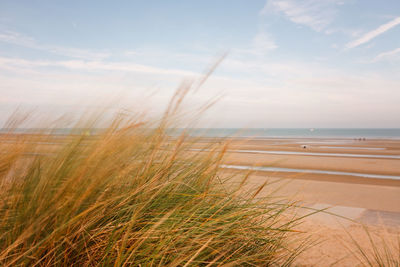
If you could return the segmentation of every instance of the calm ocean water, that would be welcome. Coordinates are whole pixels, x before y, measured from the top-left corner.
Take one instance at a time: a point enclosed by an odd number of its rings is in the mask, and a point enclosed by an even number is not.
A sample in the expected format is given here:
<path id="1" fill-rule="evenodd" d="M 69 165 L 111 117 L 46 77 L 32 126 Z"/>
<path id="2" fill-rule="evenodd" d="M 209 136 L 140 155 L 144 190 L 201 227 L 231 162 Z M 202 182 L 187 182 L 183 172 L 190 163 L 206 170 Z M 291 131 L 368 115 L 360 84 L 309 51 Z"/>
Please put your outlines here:
<path id="1" fill-rule="evenodd" d="M 241 137 L 264 138 L 381 138 L 400 139 L 400 128 L 317 128 L 313 129 L 307 128 L 282 128 L 260 129 L 217 128 L 211 128 L 207 129 L 203 128 L 198 128 L 196 129 L 186 129 L 190 134 L 196 136 L 219 137 Z M 179 134 L 183 129 L 176 129 L 172 131 L 174 135 Z"/>
<path id="2" fill-rule="evenodd" d="M 273 128 L 267 129 L 253 128 L 249 129 L 229 128 L 193 128 L 189 129 L 169 129 L 169 133 L 173 136 L 179 135 L 184 130 L 188 133 L 193 136 L 218 137 L 241 137 L 264 138 L 381 138 L 400 139 L 400 128 L 317 128 L 313 129 L 307 128 Z M 71 129 L 61 128 L 63 129 L 56 129 L 50 130 L 54 134 L 67 134 L 71 132 Z M 24 133 L 35 132 L 43 132 L 43 129 L 18 129 L 16 132 Z M 88 130 L 82 129 L 74 129 L 76 133 L 81 132 L 85 132 Z M 91 130 L 90 133 L 94 134 L 102 129 L 98 129 L 96 130 Z M 6 132 L 6 129 L 0 129 L 0 132 Z"/>

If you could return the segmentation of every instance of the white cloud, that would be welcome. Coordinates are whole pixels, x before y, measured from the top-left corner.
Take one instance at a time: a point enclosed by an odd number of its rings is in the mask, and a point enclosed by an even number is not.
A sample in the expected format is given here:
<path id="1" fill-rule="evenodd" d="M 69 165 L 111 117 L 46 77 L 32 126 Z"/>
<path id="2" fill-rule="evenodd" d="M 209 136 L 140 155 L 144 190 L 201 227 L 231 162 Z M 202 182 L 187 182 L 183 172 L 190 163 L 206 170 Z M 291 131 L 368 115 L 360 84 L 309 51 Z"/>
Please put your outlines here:
<path id="1" fill-rule="evenodd" d="M 278 47 L 270 36 L 265 32 L 260 32 L 254 37 L 253 42 L 253 51 L 257 54 L 265 54 L 270 51 L 275 49 Z"/>
<path id="2" fill-rule="evenodd" d="M 0 57 L 0 68 L 9 69 L 14 67 L 15 69 L 21 68 L 48 67 L 60 67 L 72 70 L 87 71 L 108 71 L 131 72 L 140 73 L 157 74 L 168 75 L 189 76 L 187 75 L 194 76 L 198 74 L 193 72 L 183 70 L 175 69 L 166 69 L 144 65 L 132 63 L 122 62 L 114 62 L 92 61 L 77 60 L 57 61 L 31 60 L 27 60 L 18 58 L 14 58 Z"/>
<path id="3" fill-rule="evenodd" d="M 376 29 L 366 33 L 364 35 L 357 39 L 351 42 L 346 45 L 346 48 L 351 49 L 349 48 L 354 48 L 358 46 L 366 43 L 377 37 L 382 34 L 394 27 L 400 24 L 400 17 L 397 17 L 389 22 L 382 25 L 377 28 Z"/>
<path id="4" fill-rule="evenodd" d="M 242 54 L 246 56 L 250 55 L 257 56 L 264 56 L 278 47 L 274 40 L 273 39 L 268 33 L 264 31 L 260 31 L 255 35 L 248 47 L 240 49 L 233 49 L 234 54 L 240 55 Z"/>
<path id="5" fill-rule="evenodd" d="M 126 56 L 136 56 L 140 54 L 138 51 L 128 50 L 130 51 L 125 51 L 124 54 Z"/>
<path id="6" fill-rule="evenodd" d="M 377 55 L 373 60 L 373 62 L 376 62 L 381 60 L 388 59 L 396 55 L 396 54 L 400 54 L 400 47 L 398 48 L 397 48 L 393 50 L 384 52 Z"/>
<path id="7" fill-rule="evenodd" d="M 222 91 L 227 96 L 220 101 L 207 119 L 219 127 L 384 127 L 394 127 L 398 121 L 399 107 L 398 103 L 400 81 L 397 76 L 392 76 L 384 72 L 354 72 L 330 67 L 321 63 L 290 61 L 292 62 L 266 60 L 247 57 L 246 60 L 236 60 L 229 58 L 221 65 L 221 72 L 230 74 L 224 77 L 213 75 L 194 97 L 188 108 L 205 102 Z M 0 100 L 3 111 L 5 104 L 16 105 L 21 104 L 44 107 L 53 105 L 55 110 L 71 104 L 72 109 L 84 106 L 101 96 L 112 100 L 116 92 L 123 91 L 134 95 L 123 98 L 124 104 L 142 109 L 143 105 L 161 112 L 175 88 L 184 73 L 191 73 L 184 70 L 171 70 L 131 63 L 72 60 L 68 61 L 39 61 L 0 57 L 0 69 L 7 68 L 7 71 L 0 71 Z M 142 95 L 154 89 L 161 89 L 148 100 L 143 101 Z M 0 112 L 0 121 L 7 117 Z"/>
<path id="8" fill-rule="evenodd" d="M 361 35 L 362 31 L 359 29 L 341 28 L 330 28 L 323 31 L 328 35 L 330 35 L 335 33 L 339 33 L 347 36 L 351 38 L 355 38 Z"/>
<path id="9" fill-rule="evenodd" d="M 343 4 L 343 2 L 338 0 L 268 0 L 261 12 L 261 14 L 266 14 L 271 11 L 279 12 L 284 14 L 289 20 L 295 23 L 307 26 L 311 28 L 316 31 L 321 31 L 327 27 L 333 20 L 335 16 L 336 12 L 336 7 Z"/>
<path id="10" fill-rule="evenodd" d="M 2 31 L 4 32 L 0 32 L 0 41 L 27 47 L 32 47 L 36 46 L 36 44 L 33 38 L 22 35 L 16 32 L 8 31 Z"/>
<path id="11" fill-rule="evenodd" d="M 55 54 L 73 58 L 87 59 L 96 60 L 100 60 L 109 57 L 109 54 L 104 52 L 95 52 L 84 49 L 75 48 L 59 46 L 49 45 L 42 44 L 37 42 L 34 38 L 15 32 L 11 31 L 4 31 L 0 33 L 0 42 L 4 42 L 37 50 L 46 51 Z"/>

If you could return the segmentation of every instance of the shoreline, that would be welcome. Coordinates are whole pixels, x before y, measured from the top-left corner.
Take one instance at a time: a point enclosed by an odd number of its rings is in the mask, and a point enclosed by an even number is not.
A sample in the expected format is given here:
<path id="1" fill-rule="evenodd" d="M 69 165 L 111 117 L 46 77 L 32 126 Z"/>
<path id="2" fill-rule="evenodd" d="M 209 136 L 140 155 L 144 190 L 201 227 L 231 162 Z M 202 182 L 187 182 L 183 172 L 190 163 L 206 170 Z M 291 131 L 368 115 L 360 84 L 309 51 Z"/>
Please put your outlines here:
<path id="1" fill-rule="evenodd" d="M 376 210 L 395 210 L 390 203 L 400 203 L 400 180 L 391 179 L 356 177 L 364 175 L 400 176 L 400 159 L 396 158 L 372 157 L 348 157 L 353 154 L 372 156 L 370 155 L 385 156 L 400 155 L 400 140 L 388 139 L 378 139 L 361 141 L 349 139 L 341 139 L 345 145 L 336 138 L 334 140 L 327 138 L 304 138 L 300 139 L 290 138 L 277 138 L 265 140 L 236 138 L 195 138 L 191 137 L 185 140 L 189 143 L 195 141 L 193 148 L 198 151 L 187 151 L 187 153 L 199 153 L 199 150 L 212 147 L 214 145 L 225 141 L 229 143 L 229 148 L 226 152 L 224 164 L 229 165 L 238 165 L 246 168 L 252 166 L 272 167 L 278 170 L 267 171 L 260 169 L 253 171 L 252 178 L 258 184 L 262 183 L 267 179 L 274 179 L 278 178 L 289 180 L 300 188 L 304 183 L 313 184 L 315 188 L 309 186 L 307 199 L 311 201 L 317 201 L 319 197 L 311 197 L 325 194 L 330 197 L 320 203 L 339 204 L 346 206 L 352 206 L 350 202 L 356 198 L 366 198 L 364 202 L 359 200 L 355 201 L 357 206 L 363 208 L 370 208 Z M 34 135 L 37 148 L 36 153 L 50 153 L 68 139 L 57 136 L 42 139 L 40 135 Z M 0 135 L 0 144 L 4 145 L 19 140 L 20 134 L 13 135 Z M 221 173 L 234 173 L 247 172 L 247 170 L 224 169 Z M 359 193 L 358 188 L 364 188 L 368 187 L 369 194 Z M 376 203 L 362 206 L 373 199 Z M 288 190 L 288 196 L 298 189 Z M 348 191 L 348 187 L 352 187 L 352 195 Z M 277 155 L 276 151 L 285 152 Z M 259 151 L 265 151 L 265 153 L 256 153 Z M 280 171 L 279 168 L 290 171 Z M 371 151 L 367 148 L 376 148 Z M 339 194 L 343 191 L 348 194 Z M 395 190 L 397 194 L 390 193 Z M 332 172 L 336 174 L 325 173 L 325 172 Z M 381 201 L 382 196 L 386 201 Z M 326 147 L 328 142 L 330 148 Z M 342 175 L 346 173 L 351 175 Z"/>
<path id="2" fill-rule="evenodd" d="M 296 180 L 316 181 L 327 182 L 333 182 L 349 184 L 366 184 L 380 186 L 387 186 L 400 187 L 400 180 L 392 179 L 372 178 L 368 178 L 356 177 L 348 175 L 342 175 L 320 174 L 311 173 L 281 172 L 277 172 L 258 170 L 252 170 L 251 172 L 258 176 L 263 176 L 271 178 L 291 179 Z M 243 170 L 231 168 L 224 168 L 223 172 L 240 173 L 245 172 L 250 170 Z"/>
<path id="3" fill-rule="evenodd" d="M 245 140 L 239 139 L 229 139 L 230 147 L 226 154 L 225 165 L 258 166 L 277 168 L 324 171 L 385 175 L 396 176 L 400 177 L 400 159 L 394 158 L 372 158 L 342 157 L 336 153 L 371 155 L 400 155 L 400 140 L 386 139 L 368 140 L 364 141 L 348 140 L 344 149 L 342 144 L 331 144 L 329 150 L 309 143 L 305 150 L 301 145 L 302 140 L 281 138 L 267 141 L 249 139 Z M 400 179 L 365 178 L 348 175 L 337 175 L 318 173 L 266 171 L 261 168 L 253 171 L 248 179 L 253 186 L 260 186 L 266 181 L 282 180 L 286 185 L 279 194 L 290 196 L 296 195 L 297 199 L 310 203 L 323 203 L 329 205 L 335 205 L 359 208 L 378 211 L 396 212 L 400 213 Z M 326 153 L 330 152 L 334 155 L 314 155 L 288 154 L 250 153 L 237 152 L 233 150 L 291 151 L 296 152 Z M 224 169 L 220 172 L 230 175 L 248 172 L 248 170 Z M 311 143 L 318 143 L 321 139 L 313 138 Z M 368 150 L 367 147 L 382 148 L 378 150 Z M 332 141 L 330 138 L 323 141 Z"/>

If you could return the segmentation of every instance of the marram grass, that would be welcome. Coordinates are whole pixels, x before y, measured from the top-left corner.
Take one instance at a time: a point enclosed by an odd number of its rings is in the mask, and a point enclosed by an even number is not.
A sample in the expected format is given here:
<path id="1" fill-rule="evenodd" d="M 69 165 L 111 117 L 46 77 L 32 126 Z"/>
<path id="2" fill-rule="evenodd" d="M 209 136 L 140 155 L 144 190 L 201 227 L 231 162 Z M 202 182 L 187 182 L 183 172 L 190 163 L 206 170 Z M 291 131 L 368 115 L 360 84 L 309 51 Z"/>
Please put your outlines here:
<path id="1" fill-rule="evenodd" d="M 372 231 L 366 226 L 362 226 L 365 233 L 366 240 L 362 242 L 353 237 L 352 233 L 348 232 L 351 242 L 349 242 L 349 246 L 348 250 L 354 255 L 359 262 L 361 266 L 376 267 L 374 266 L 385 267 L 396 267 L 400 266 L 400 235 L 397 235 L 397 239 L 388 238 L 388 231 L 381 231 L 378 236 L 372 229 Z"/>
<path id="2" fill-rule="evenodd" d="M 300 219 L 294 215 L 294 203 L 269 197 L 259 198 L 257 194 L 263 187 L 247 192 L 243 186 L 248 176 L 243 177 L 242 183 L 227 182 L 220 175 L 219 165 L 223 163 L 226 144 L 216 143 L 208 147 L 210 152 L 204 153 L 190 151 L 197 142 L 183 134 L 176 138 L 168 137 L 167 130 L 176 118 L 182 100 L 190 87 L 182 87 L 173 98 L 163 118 L 157 123 L 147 123 L 138 116 L 117 115 L 108 124 L 102 123 L 103 129 L 94 135 L 96 122 L 101 121 L 102 116 L 82 122 L 68 134 L 60 136 L 47 131 L 35 134 L 18 134 L 13 130 L 26 118 L 12 117 L 7 125 L 9 131 L 0 135 L 0 266 L 246 266 L 288 266 L 304 248 L 306 241 L 299 241 L 294 237 L 300 234 L 295 229 Z M 84 124 L 86 131 L 79 130 Z"/>
<path id="3" fill-rule="evenodd" d="M 165 117 L 157 127 L 135 120 L 127 120 L 117 116 L 105 129 L 95 135 L 79 134 L 69 134 L 62 137 L 47 133 L 18 135 L 11 131 L 1 136 L 0 173 L 0 266 L 215 266 L 220 265 L 229 266 L 242 265 L 247 266 L 290 265 L 301 250 L 289 246 L 290 236 L 296 234 L 293 227 L 299 222 L 285 213 L 292 208 L 292 204 L 267 198 L 258 199 L 254 194 L 244 198 L 239 185 L 233 189 L 226 186 L 219 175 L 219 165 L 223 159 L 224 148 L 211 147 L 211 153 L 187 153 L 193 143 L 183 134 L 177 138 L 170 138 L 166 133 Z"/>
<path id="4" fill-rule="evenodd" d="M 175 119 L 176 111 L 180 101 L 176 101 L 168 109 L 161 121 L 157 123 L 146 122 L 139 117 L 117 115 L 100 131 L 96 130 L 95 123 L 89 120 L 64 135 L 57 135 L 48 131 L 34 134 L 19 134 L 12 130 L 20 123 L 14 116 L 10 121 L 8 133 L 0 134 L 0 266 L 292 266 L 298 257 L 311 243 L 308 235 L 298 231 L 297 227 L 303 217 L 296 215 L 296 203 L 268 195 L 262 198 L 258 194 L 267 184 L 251 190 L 245 185 L 249 175 L 232 179 L 218 167 L 224 163 L 224 155 L 228 144 L 219 142 L 210 143 L 202 153 L 192 149 L 200 146 L 195 139 L 182 134 L 173 138 L 168 135 L 168 128 Z M 378 245 L 370 238 L 373 250 L 367 250 L 354 239 L 353 246 L 356 250 L 357 258 L 362 266 L 399 266 L 399 254 L 390 250 L 384 241 Z"/>

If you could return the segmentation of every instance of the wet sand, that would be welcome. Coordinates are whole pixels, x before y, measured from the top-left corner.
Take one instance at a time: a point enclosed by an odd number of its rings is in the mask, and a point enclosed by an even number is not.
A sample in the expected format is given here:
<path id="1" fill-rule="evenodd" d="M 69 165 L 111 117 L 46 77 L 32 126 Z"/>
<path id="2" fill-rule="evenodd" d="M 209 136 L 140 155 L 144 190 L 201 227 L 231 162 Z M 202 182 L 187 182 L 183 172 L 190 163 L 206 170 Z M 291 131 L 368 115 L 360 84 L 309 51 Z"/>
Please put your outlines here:
<path id="1" fill-rule="evenodd" d="M 270 138 L 272 139 L 254 140 L 231 139 L 226 159 L 225 164 L 230 165 L 249 166 L 272 167 L 295 169 L 338 172 L 395 176 L 400 177 L 400 140 L 386 139 L 380 139 L 360 141 L 351 139 L 284 139 Z M 313 174 L 289 175 L 282 172 L 272 172 L 267 175 L 278 177 L 295 179 L 314 180 L 319 180 L 348 183 L 361 183 L 359 184 L 371 183 L 371 179 L 356 179 L 351 175 L 333 175 L 325 174 L 321 175 Z M 392 186 L 398 185 L 396 181 L 389 181 L 399 179 L 377 179 L 371 184 L 388 185 Z M 198 144 L 198 149 L 201 149 L 218 140 L 203 139 L 203 145 Z M 330 144 L 328 147 L 324 144 Z"/>
<path id="2" fill-rule="evenodd" d="M 359 262 L 354 253 L 356 247 L 350 236 L 356 240 L 367 250 L 372 248 L 368 235 L 365 231 L 363 224 L 367 226 L 370 234 L 378 247 L 383 247 L 382 237 L 396 256 L 399 250 L 397 241 L 400 235 L 400 179 L 387 179 L 365 178 L 348 175 L 333 175 L 327 174 L 256 171 L 249 178 L 249 187 L 257 187 L 268 181 L 268 185 L 259 193 L 264 196 L 273 193 L 278 196 L 288 197 L 307 208 L 316 210 L 327 209 L 327 213 L 321 212 L 306 218 L 303 224 L 299 226 L 298 230 L 303 231 L 322 242 L 306 251 L 296 262 L 299 266 L 357 266 Z M 249 166 L 278 167 L 283 168 L 334 171 L 400 176 L 400 159 L 380 158 L 373 158 L 374 155 L 400 155 L 400 140 L 369 140 L 363 141 L 344 139 L 279 139 L 257 140 L 238 140 L 231 140 L 231 147 L 226 159 L 226 164 Z M 372 157 L 321 156 L 307 155 L 308 152 L 315 153 L 323 153 L 371 155 Z M 257 151 L 270 151 L 301 152 L 303 154 L 277 154 L 261 153 Z M 245 170 L 224 169 L 222 172 L 226 175 L 245 172 Z M 256 152 L 235 152 L 235 150 L 256 150 Z M 304 214 L 311 210 L 305 209 Z"/>
<path id="3" fill-rule="evenodd" d="M 273 139 L 269 140 L 233 140 L 231 143 L 230 151 L 226 164 L 268 166 L 279 167 L 305 169 L 311 169 L 365 173 L 395 175 L 400 175 L 400 158 L 395 159 L 387 158 L 372 158 L 373 155 L 382 156 L 400 156 L 400 140 L 379 140 L 357 141 L 346 139 L 341 140 L 321 139 Z M 278 154 L 265 154 L 253 152 L 234 152 L 235 149 L 241 151 L 246 150 L 284 152 L 298 152 L 304 153 L 302 155 Z M 337 155 L 339 154 L 371 156 L 371 158 L 353 156 L 349 157 Z M 336 145 L 331 144 L 328 149 L 320 142 L 336 142 Z M 307 155 L 307 153 L 324 153 L 324 156 L 318 155 Z M 383 150 L 367 150 L 367 148 L 380 148 Z M 344 143 L 347 148 L 343 147 Z M 303 148 L 304 144 L 307 148 Z"/>
<path id="4" fill-rule="evenodd" d="M 287 185 L 281 190 L 282 194 L 297 195 L 298 199 L 307 203 L 320 203 L 362 208 L 381 211 L 400 212 L 400 158 L 378 158 L 373 156 L 400 156 L 400 140 L 390 139 L 359 140 L 347 139 L 308 138 L 304 139 L 271 138 L 262 140 L 258 139 L 253 140 L 235 139 L 231 140 L 224 164 L 247 168 L 256 168 L 249 180 L 255 186 L 263 184 L 268 179 L 272 180 L 278 178 L 283 179 Z M 209 139 L 203 139 L 202 145 L 198 144 L 198 150 L 209 146 L 213 141 Z M 225 167 L 222 172 L 229 173 L 246 172 L 246 170 L 239 170 Z M 388 176 L 385 178 L 365 178 L 361 175 Z M 275 171 L 267 171 L 265 167 L 279 168 Z M 323 157 L 319 156 L 310 153 L 324 153 Z M 344 171 L 347 175 L 337 175 Z M 302 172 L 297 172 L 292 169 L 297 169 Z M 278 154 L 281 150 L 285 154 Z M 293 152 L 302 154 L 290 154 Z M 271 150 L 275 154 L 270 154 Z"/>
<path id="5" fill-rule="evenodd" d="M 256 166 L 329 171 L 336 171 L 352 173 L 391 175 L 400 177 L 400 159 L 384 158 L 372 158 L 356 157 L 324 156 L 307 155 L 307 153 L 323 153 L 372 155 L 400 155 L 400 140 L 386 139 L 379 139 L 362 141 L 350 139 L 278 139 L 273 138 L 262 140 L 249 140 L 235 139 L 231 140 L 230 149 L 227 155 L 226 164 L 245 166 Z M 264 183 L 266 179 L 274 180 L 281 177 L 286 185 L 282 189 L 281 194 L 295 195 L 301 200 L 307 203 L 320 203 L 391 212 L 400 212 L 400 179 L 390 179 L 366 178 L 349 175 L 339 175 L 307 173 L 255 171 L 252 175 L 250 181 L 255 186 Z M 283 154 L 282 155 L 246 152 L 235 152 L 236 150 L 276 151 L 295 152 L 304 152 L 300 155 Z M 239 170 L 228 170 L 224 172 L 240 172 Z"/>

